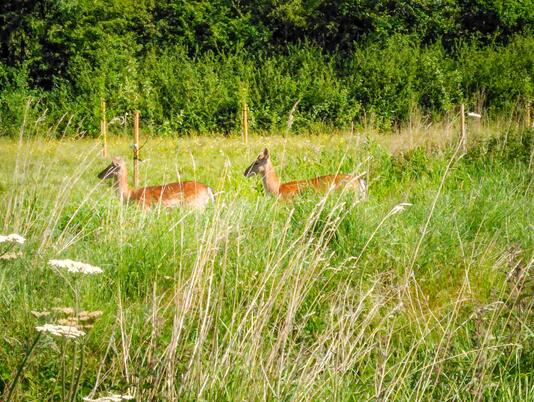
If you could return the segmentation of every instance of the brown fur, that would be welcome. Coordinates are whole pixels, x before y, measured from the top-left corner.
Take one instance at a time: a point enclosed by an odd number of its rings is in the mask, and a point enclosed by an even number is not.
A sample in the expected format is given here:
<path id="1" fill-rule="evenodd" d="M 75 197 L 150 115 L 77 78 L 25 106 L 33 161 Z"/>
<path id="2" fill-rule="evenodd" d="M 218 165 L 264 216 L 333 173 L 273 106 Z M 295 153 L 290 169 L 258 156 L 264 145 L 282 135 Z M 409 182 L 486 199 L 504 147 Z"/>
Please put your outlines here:
<path id="1" fill-rule="evenodd" d="M 171 183 L 159 186 L 152 186 L 134 189 L 128 188 L 128 177 L 126 165 L 123 159 L 119 157 L 114 157 L 111 164 L 98 175 L 99 178 L 104 179 L 109 178 L 114 179 L 120 197 L 123 202 L 134 202 L 141 206 L 146 207 L 159 204 L 165 207 L 170 207 L 189 206 L 203 208 L 214 198 L 213 190 L 205 184 L 192 181 L 180 182 Z"/>
<path id="2" fill-rule="evenodd" d="M 319 192 L 327 192 L 330 188 L 339 189 L 349 186 L 364 196 L 366 195 L 366 183 L 362 176 L 354 176 L 345 174 L 327 175 L 306 180 L 281 183 L 276 173 L 268 152 L 267 147 L 258 157 L 245 171 L 245 177 L 249 177 L 256 174 L 261 175 L 265 191 L 269 194 L 275 195 L 282 199 L 287 200 L 308 189 L 313 189 Z"/>

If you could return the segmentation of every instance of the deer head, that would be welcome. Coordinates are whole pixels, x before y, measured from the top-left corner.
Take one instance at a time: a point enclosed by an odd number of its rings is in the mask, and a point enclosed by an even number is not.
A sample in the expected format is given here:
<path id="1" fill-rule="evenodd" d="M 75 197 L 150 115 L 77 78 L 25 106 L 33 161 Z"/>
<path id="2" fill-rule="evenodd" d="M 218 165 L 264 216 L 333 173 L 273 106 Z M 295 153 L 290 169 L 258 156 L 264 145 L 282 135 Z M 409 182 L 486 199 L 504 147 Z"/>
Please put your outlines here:
<path id="1" fill-rule="evenodd" d="M 256 174 L 264 175 L 266 170 L 267 165 L 269 161 L 269 152 L 267 148 L 264 148 L 263 152 L 259 154 L 256 160 L 245 170 L 244 175 L 246 177 L 250 177 Z"/>
<path id="2" fill-rule="evenodd" d="M 123 171 L 126 167 L 126 165 L 124 161 L 121 157 L 113 157 L 112 160 L 111 164 L 98 174 L 98 178 L 101 179 L 105 179 L 116 178 L 122 170 Z"/>

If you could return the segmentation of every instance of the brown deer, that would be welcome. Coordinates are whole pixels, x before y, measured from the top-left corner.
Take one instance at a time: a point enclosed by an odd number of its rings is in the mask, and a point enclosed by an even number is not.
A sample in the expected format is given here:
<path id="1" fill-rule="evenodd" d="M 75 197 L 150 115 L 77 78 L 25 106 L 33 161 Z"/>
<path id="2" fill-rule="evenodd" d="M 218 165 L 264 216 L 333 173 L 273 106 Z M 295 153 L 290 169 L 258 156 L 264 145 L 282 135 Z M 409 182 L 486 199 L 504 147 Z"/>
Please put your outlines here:
<path id="1" fill-rule="evenodd" d="M 122 158 L 113 156 L 111 164 L 98 174 L 98 178 L 103 179 L 113 179 L 118 190 L 119 196 L 123 203 L 134 202 L 145 208 L 154 205 L 161 205 L 165 207 L 176 207 L 185 206 L 197 208 L 204 208 L 215 199 L 213 190 L 205 184 L 192 181 L 179 182 L 171 183 L 159 186 L 153 186 L 130 189 L 128 185 L 128 176 L 126 164 Z"/>
<path id="2" fill-rule="evenodd" d="M 266 148 L 259 155 L 255 161 L 248 167 L 244 173 L 245 177 L 250 177 L 256 174 L 261 176 L 266 193 L 277 196 L 282 199 L 287 200 L 307 189 L 313 189 L 320 192 L 326 192 L 331 189 L 350 188 L 357 192 L 359 196 L 365 197 L 367 193 L 367 187 L 366 182 L 363 178 L 365 174 L 356 176 L 343 174 L 328 175 L 306 180 L 281 183 L 276 173 L 270 158 L 268 149 Z"/>

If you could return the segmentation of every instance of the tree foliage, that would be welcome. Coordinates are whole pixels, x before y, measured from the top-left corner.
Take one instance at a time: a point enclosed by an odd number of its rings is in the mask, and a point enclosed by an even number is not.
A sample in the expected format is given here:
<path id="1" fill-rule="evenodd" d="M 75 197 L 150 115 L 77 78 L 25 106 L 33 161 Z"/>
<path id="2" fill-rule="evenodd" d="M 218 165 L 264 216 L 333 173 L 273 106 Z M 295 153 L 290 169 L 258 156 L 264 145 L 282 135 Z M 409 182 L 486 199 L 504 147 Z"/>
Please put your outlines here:
<path id="1" fill-rule="evenodd" d="M 310 127 L 315 124 L 342 125 L 371 112 L 386 126 L 406 118 L 414 107 L 433 113 L 446 112 L 460 99 L 468 100 L 483 91 L 489 107 L 506 108 L 520 97 L 532 97 L 534 9 L 529 2 L 518 0 L 415 0 L 289 0 L 195 0 L 6 0 L 0 6 L 0 118 L 5 127 L 15 122 L 18 111 L 28 95 L 39 97 L 52 118 L 67 112 L 72 114 L 90 130 L 97 127 L 99 98 L 107 98 L 111 114 L 122 114 L 133 108 L 140 108 L 148 123 L 167 131 L 231 131 L 237 127 L 239 103 L 245 99 L 250 103 L 252 123 L 256 128 L 275 129 L 282 127 L 292 105 L 300 98 L 296 127 Z M 495 79 L 504 72 L 505 80 Z"/>

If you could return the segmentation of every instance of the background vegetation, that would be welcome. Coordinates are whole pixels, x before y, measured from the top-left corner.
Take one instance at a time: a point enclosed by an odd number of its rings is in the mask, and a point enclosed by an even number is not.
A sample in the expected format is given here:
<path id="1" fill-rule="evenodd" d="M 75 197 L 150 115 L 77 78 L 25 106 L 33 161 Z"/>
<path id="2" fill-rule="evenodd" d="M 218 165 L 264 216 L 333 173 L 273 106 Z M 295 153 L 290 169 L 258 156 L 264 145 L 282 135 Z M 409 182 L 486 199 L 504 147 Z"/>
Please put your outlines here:
<path id="1" fill-rule="evenodd" d="M 0 134 L 7 135 L 16 132 L 20 126 L 23 107 L 30 95 L 36 101 L 40 112 L 46 111 L 46 119 L 63 127 L 79 127 L 89 134 L 97 133 L 100 97 L 107 100 L 109 118 L 123 116 L 133 108 L 141 109 L 144 125 L 159 134 L 194 132 L 231 132 L 239 129 L 240 104 L 245 100 L 249 103 L 252 129 L 274 131 L 283 129 L 291 106 L 300 99 L 293 127 L 298 131 L 329 127 L 346 127 L 352 122 L 372 121 L 385 129 L 402 123 L 416 110 L 426 115 L 439 116 L 451 110 L 460 101 L 507 113 L 534 96 L 534 8 L 528 1 L 514 0 L 377 1 L 373 0 L 266 1 L 212 0 L 208 1 L 66 0 L 10 0 L 0 4 Z"/>

